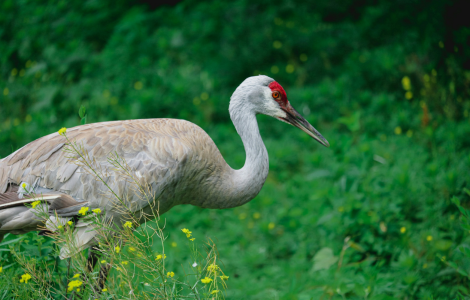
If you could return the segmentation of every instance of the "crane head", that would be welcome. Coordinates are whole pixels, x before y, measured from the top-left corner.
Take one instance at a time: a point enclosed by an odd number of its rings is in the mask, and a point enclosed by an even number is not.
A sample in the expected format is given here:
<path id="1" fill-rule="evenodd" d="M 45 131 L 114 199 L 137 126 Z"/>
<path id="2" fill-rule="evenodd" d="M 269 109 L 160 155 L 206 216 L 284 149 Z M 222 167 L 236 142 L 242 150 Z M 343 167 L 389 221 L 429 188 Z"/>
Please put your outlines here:
<path id="1" fill-rule="evenodd" d="M 248 77 L 237 89 L 232 97 L 231 106 L 234 99 L 241 98 L 245 98 L 244 105 L 248 105 L 257 113 L 267 115 L 294 126 L 300 129 L 323 145 L 329 147 L 328 141 L 301 115 L 294 109 L 288 100 L 286 93 L 282 86 L 271 78 L 263 75 Z"/>
<path id="2" fill-rule="evenodd" d="M 290 103 L 287 98 L 286 92 L 280 84 L 273 80 L 268 86 L 272 92 L 271 95 L 272 99 L 277 102 L 281 111 L 283 112 L 279 115 L 273 116 L 279 120 L 292 125 L 299 128 L 313 138 L 323 145 L 329 148 L 329 143 L 307 120 L 294 109 Z"/>

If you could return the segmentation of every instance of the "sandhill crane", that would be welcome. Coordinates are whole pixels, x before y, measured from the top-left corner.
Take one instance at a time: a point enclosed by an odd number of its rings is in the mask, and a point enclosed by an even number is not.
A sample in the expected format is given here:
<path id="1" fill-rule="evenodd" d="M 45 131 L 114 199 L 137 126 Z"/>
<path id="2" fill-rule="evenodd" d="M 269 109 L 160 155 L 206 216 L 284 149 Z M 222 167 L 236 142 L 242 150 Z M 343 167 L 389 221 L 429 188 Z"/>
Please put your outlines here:
<path id="1" fill-rule="evenodd" d="M 67 129 L 67 136 L 81 144 L 93 159 L 103 165 L 108 165 L 107 156 L 113 152 L 125 159 L 129 166 L 150 184 L 158 197 L 159 215 L 163 214 L 175 205 L 190 204 L 204 208 L 223 209 L 242 205 L 253 199 L 260 191 L 268 175 L 268 154 L 259 132 L 256 115 L 264 114 L 299 128 L 328 148 L 328 141 L 302 117 L 291 105 L 282 86 L 269 77 L 261 75 L 248 78 L 236 89 L 231 98 L 229 108 L 230 116 L 243 143 L 246 153 L 246 162 L 240 170 L 234 170 L 227 164 L 212 140 L 200 127 L 188 121 L 173 119 L 146 119 L 95 123 Z M 66 143 L 64 136 L 54 133 L 33 141 L 0 161 L 0 242 L 5 233 L 20 234 L 39 229 L 44 222 L 35 218 L 31 208 L 23 204 L 33 201 L 22 195 L 28 193 L 20 185 L 25 182 L 38 194 L 42 194 L 43 202 L 53 219 L 55 215 L 66 220 L 76 216 L 82 207 L 100 208 L 119 225 L 120 214 L 101 193 L 105 188 L 103 182 L 98 182 L 91 174 L 81 171 L 81 167 L 62 151 Z M 128 203 L 133 211 L 145 211 L 149 204 L 134 196 L 126 184 L 118 181 L 116 175 L 111 173 L 106 183 L 120 194 L 127 195 Z M 95 245 L 96 241 L 92 230 L 78 221 L 74 234 L 81 249 Z M 65 258 L 73 254 L 62 249 L 60 258 Z"/>

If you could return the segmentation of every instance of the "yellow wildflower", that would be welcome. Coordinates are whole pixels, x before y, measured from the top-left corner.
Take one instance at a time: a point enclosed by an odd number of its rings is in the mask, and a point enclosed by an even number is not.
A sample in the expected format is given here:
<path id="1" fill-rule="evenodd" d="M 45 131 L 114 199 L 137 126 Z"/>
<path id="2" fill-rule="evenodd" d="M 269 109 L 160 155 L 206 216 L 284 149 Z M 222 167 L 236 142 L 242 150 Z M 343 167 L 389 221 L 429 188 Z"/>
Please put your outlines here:
<path id="1" fill-rule="evenodd" d="M 189 238 L 191 237 L 191 234 L 192 232 L 185 228 L 184 228 L 182 229 L 181 229 L 183 233 L 185 233 L 188 239 Z"/>
<path id="2" fill-rule="evenodd" d="M 126 221 L 128 222 L 125 222 L 123 226 L 128 228 L 132 228 L 132 223 L 130 221 Z"/>
<path id="3" fill-rule="evenodd" d="M 128 265 L 128 261 L 122 261 L 123 266 L 124 265 Z"/>
<path id="4" fill-rule="evenodd" d="M 201 279 L 201 282 L 205 284 L 209 283 L 214 280 L 210 279 L 212 278 L 207 277 L 203 278 L 205 279 Z"/>
<path id="5" fill-rule="evenodd" d="M 191 238 L 190 241 L 194 241 L 195 239 L 196 238 Z"/>
<path id="6" fill-rule="evenodd" d="M 27 185 L 26 183 L 23 183 L 22 186 L 23 189 L 26 189 Z"/>
<path id="7" fill-rule="evenodd" d="M 2 273 L 3 269 L 3 267 L 0 267 L 0 273 Z"/>
<path id="8" fill-rule="evenodd" d="M 63 127 L 57 132 L 61 135 L 65 135 L 67 129 L 64 127 Z"/>
<path id="9" fill-rule="evenodd" d="M 60 225 L 56 228 L 61 229 L 64 227 L 61 225 Z"/>
<path id="10" fill-rule="evenodd" d="M 172 242 L 171 245 L 173 247 L 177 247 L 177 243 L 176 242 Z"/>
<path id="11" fill-rule="evenodd" d="M 75 288 L 79 288 L 82 284 L 83 282 L 79 280 L 74 280 L 70 282 L 69 282 L 68 286 L 68 290 L 69 292 L 73 290 Z"/>
<path id="12" fill-rule="evenodd" d="M 219 277 L 223 280 L 227 280 L 229 277 L 230 276 L 223 275 Z"/>
<path id="13" fill-rule="evenodd" d="M 406 227 L 401 227 L 400 231 L 402 234 L 406 232 Z"/>
<path id="14" fill-rule="evenodd" d="M 212 294 L 216 294 L 220 291 L 218 290 L 214 290 L 210 293 Z"/>
<path id="15" fill-rule="evenodd" d="M 89 209 L 89 207 L 82 207 L 79 211 L 78 213 L 83 215 L 84 216 L 85 216 Z"/>
<path id="16" fill-rule="evenodd" d="M 428 240 L 426 241 L 432 241 L 433 239 L 434 238 L 430 235 L 428 235 L 426 239 Z"/>
<path id="17" fill-rule="evenodd" d="M 104 264 L 106 263 L 106 260 L 102 260 L 101 263 Z"/>
<path id="18" fill-rule="evenodd" d="M 164 259 L 166 259 L 167 255 L 166 257 L 166 254 L 163 254 L 163 256 L 161 255 L 157 255 L 156 259 L 154 260 L 159 260 L 163 258 Z"/>
<path id="19" fill-rule="evenodd" d="M 31 203 L 33 209 L 34 208 L 39 204 L 40 204 L 40 201 L 38 200 L 36 201 L 35 201 Z"/>
<path id="20" fill-rule="evenodd" d="M 80 274 L 78 273 L 74 275 L 73 278 L 77 278 L 80 277 Z"/>
<path id="21" fill-rule="evenodd" d="M 97 214 L 100 214 L 101 213 L 101 209 L 99 208 L 95 208 L 97 209 L 94 209 L 91 211 Z"/>
<path id="22" fill-rule="evenodd" d="M 115 252 L 118 253 L 120 252 L 120 247 L 118 246 L 115 247 Z"/>
<path id="23" fill-rule="evenodd" d="M 23 283 L 23 282 L 25 283 L 29 283 L 27 282 L 31 279 L 31 275 L 27 273 L 23 275 L 22 274 L 20 282 Z"/>
<path id="24" fill-rule="evenodd" d="M 402 83 L 403 89 L 407 91 L 411 90 L 411 82 L 409 77 L 408 76 L 404 76 L 402 79 Z"/>
<path id="25" fill-rule="evenodd" d="M 72 221 L 68 221 L 67 223 L 68 225 L 72 225 L 74 223 Z"/>
<path id="26" fill-rule="evenodd" d="M 268 229 L 272 230 L 273 228 L 274 230 L 275 224 L 272 222 L 270 222 L 268 225 Z"/>
<path id="27" fill-rule="evenodd" d="M 219 267 L 215 264 L 212 264 L 208 266 L 207 269 L 209 272 L 213 272 L 217 271 Z"/>
<path id="28" fill-rule="evenodd" d="M 175 273 L 174 275 L 174 272 L 168 272 L 167 275 L 167 277 L 174 277 Z"/>
<path id="29" fill-rule="evenodd" d="M 116 269 L 117 271 L 121 271 L 123 270 L 119 267 L 117 267 Z"/>
<path id="30" fill-rule="evenodd" d="M 107 288 L 104 288 L 103 290 L 102 288 L 102 292 L 106 292 L 107 290 Z"/>
<path id="31" fill-rule="evenodd" d="M 129 247 L 129 251 L 131 252 L 135 252 L 136 250 L 137 249 L 133 247 Z"/>

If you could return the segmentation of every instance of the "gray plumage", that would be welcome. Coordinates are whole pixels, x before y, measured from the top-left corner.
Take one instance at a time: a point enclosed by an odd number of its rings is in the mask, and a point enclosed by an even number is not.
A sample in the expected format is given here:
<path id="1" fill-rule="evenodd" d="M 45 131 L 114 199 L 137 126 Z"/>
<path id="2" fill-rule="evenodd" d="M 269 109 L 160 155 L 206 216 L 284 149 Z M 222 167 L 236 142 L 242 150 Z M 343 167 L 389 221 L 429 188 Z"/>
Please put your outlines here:
<path id="1" fill-rule="evenodd" d="M 142 199 L 114 169 L 107 159 L 111 153 L 118 153 L 141 180 L 150 186 L 158 202 L 159 214 L 163 214 L 176 205 L 189 204 L 205 208 L 229 208 L 242 205 L 255 197 L 261 189 L 267 177 L 269 167 L 268 154 L 260 135 L 256 119 L 257 114 L 266 114 L 300 128 L 323 144 L 328 145 L 325 139 L 292 108 L 286 98 L 286 104 L 279 99 L 274 99 L 274 91 L 270 84 L 275 80 L 265 76 L 254 76 L 246 79 L 232 95 L 229 108 L 230 116 L 243 143 L 246 153 L 246 162 L 241 170 L 234 170 L 225 161 L 213 141 L 200 127 L 188 121 L 172 119 L 147 119 L 94 123 L 67 129 L 67 138 L 83 146 L 93 160 L 107 171 L 106 183 L 123 199 L 130 210 L 137 213 L 150 209 L 148 201 Z M 30 208 L 21 203 L 29 199 L 20 199 L 19 186 L 22 182 L 28 183 L 48 200 L 42 203 L 51 215 L 48 224 L 63 224 L 78 212 L 81 207 L 87 206 L 91 209 L 99 208 L 105 211 L 107 216 L 120 223 L 121 212 L 104 193 L 107 189 L 104 183 L 75 163 L 75 159 L 65 151 L 66 139 L 57 133 L 51 133 L 30 143 L 0 161 L 0 240 L 5 233 L 21 234 L 43 226 L 42 221 L 36 218 Z M 81 249 L 95 244 L 94 233 L 88 225 L 78 221 L 74 234 Z M 62 258 L 73 255 L 65 248 L 61 253 Z M 53 217 L 57 212 L 58 218 Z"/>

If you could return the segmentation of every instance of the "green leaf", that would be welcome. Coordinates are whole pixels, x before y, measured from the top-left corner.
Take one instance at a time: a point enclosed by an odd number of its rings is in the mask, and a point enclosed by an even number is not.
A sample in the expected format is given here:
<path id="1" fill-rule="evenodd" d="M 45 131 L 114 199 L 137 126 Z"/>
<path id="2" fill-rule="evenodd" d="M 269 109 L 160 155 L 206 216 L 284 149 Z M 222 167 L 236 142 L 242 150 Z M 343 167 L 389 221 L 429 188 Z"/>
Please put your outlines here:
<path id="1" fill-rule="evenodd" d="M 458 265 L 454 262 L 450 261 L 448 262 L 451 267 L 453 267 L 456 271 L 462 275 L 467 277 L 468 275 L 464 270 L 460 269 Z"/>
<path id="2" fill-rule="evenodd" d="M 470 249 L 466 247 L 461 246 L 460 248 L 459 246 L 459 250 L 466 256 L 470 258 Z"/>
<path id="3" fill-rule="evenodd" d="M 11 264 L 3 266 L 3 270 L 5 270 L 14 265 L 16 264 L 14 263 Z"/>
<path id="4" fill-rule="evenodd" d="M 441 251 L 445 251 L 449 249 L 452 246 L 453 242 L 449 240 L 437 240 L 435 243 L 435 248 Z"/>
<path id="5" fill-rule="evenodd" d="M 334 264 L 338 261 L 338 257 L 334 256 L 333 251 L 332 249 L 328 248 L 324 248 L 320 249 L 315 255 L 313 259 L 314 264 L 313 271 L 321 270 L 324 269 L 328 269 Z"/>
<path id="6" fill-rule="evenodd" d="M 86 108 L 82 105 L 79 110 L 79 114 L 80 118 L 84 119 L 83 118 L 85 117 L 86 113 Z"/>
<path id="7" fill-rule="evenodd" d="M 466 211 L 465 210 L 462 206 L 458 205 L 458 208 L 463 215 L 466 215 Z"/>
<path id="8" fill-rule="evenodd" d="M 7 244 L 15 243 L 24 239 L 24 237 L 19 237 L 21 238 L 18 238 L 11 240 L 0 243 L 0 246 L 9 245 Z"/>
<path id="9" fill-rule="evenodd" d="M 412 284 L 420 278 L 415 274 L 408 274 L 403 277 L 404 283 L 405 281 L 408 285 Z"/>
<path id="10" fill-rule="evenodd" d="M 466 188 L 465 188 L 462 190 L 470 196 L 470 190 Z M 456 198 L 455 195 L 454 198 Z"/>

